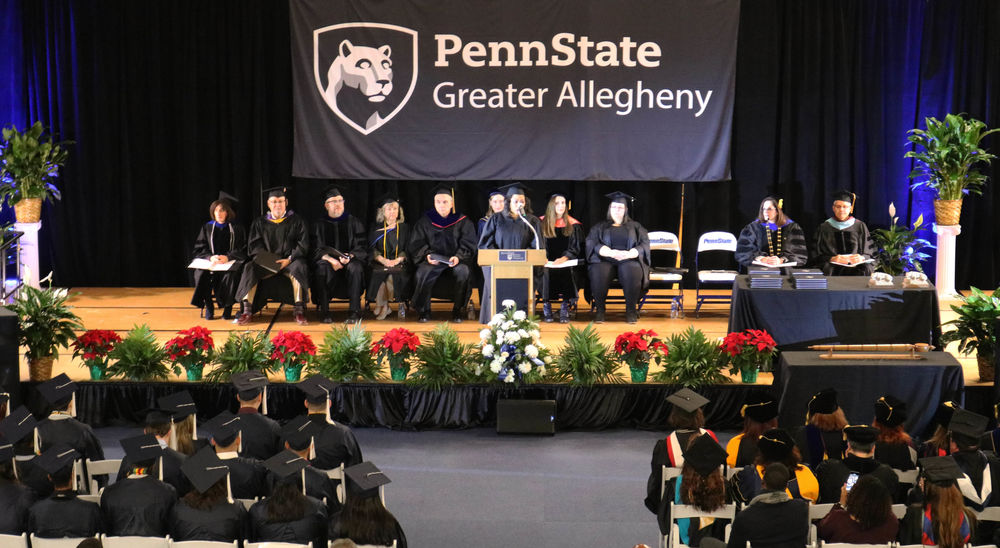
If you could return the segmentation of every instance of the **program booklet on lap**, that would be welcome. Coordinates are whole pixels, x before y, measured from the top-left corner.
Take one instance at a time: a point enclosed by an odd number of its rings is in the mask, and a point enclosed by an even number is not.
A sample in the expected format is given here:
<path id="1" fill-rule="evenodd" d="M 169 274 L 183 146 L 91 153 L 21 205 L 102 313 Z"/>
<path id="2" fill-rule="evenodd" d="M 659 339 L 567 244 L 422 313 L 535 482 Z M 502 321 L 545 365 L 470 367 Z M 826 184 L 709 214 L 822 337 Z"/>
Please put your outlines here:
<path id="1" fill-rule="evenodd" d="M 229 271 L 234 263 L 234 261 L 229 261 L 225 263 L 218 263 L 214 264 L 210 261 L 206 259 L 199 259 L 195 258 L 186 268 L 213 271 Z"/>
<path id="2" fill-rule="evenodd" d="M 261 251 L 256 254 L 253 259 L 254 263 L 261 268 L 272 274 L 275 274 L 282 268 L 277 261 L 282 258 L 276 254 L 266 251 Z"/>
<path id="3" fill-rule="evenodd" d="M 451 268 L 450 261 L 450 257 L 445 256 L 441 254 L 431 253 L 429 255 L 431 259 L 438 261 L 447 265 Z"/>

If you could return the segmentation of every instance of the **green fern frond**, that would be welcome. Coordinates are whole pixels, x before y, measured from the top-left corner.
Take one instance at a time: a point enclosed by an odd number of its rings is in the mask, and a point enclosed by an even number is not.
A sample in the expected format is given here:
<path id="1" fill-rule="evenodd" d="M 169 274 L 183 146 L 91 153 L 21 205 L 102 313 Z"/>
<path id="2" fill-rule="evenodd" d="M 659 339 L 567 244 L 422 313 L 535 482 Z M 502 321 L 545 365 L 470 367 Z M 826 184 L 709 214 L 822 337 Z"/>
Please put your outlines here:
<path id="1" fill-rule="evenodd" d="M 602 343 L 593 324 L 589 324 L 581 330 L 571 325 L 568 330 L 565 339 L 565 346 L 560 349 L 555 365 L 556 372 L 553 377 L 559 380 L 587 386 L 599 383 L 619 383 L 624 382 L 621 374 L 617 372 L 618 365 L 612 356 L 610 347 Z"/>
<path id="2" fill-rule="evenodd" d="M 365 330 L 358 323 L 348 327 L 341 327 L 328 332 L 311 367 L 312 370 L 332 380 L 339 382 L 354 382 L 360 380 L 375 381 L 379 377 L 380 367 L 371 353 L 372 339 L 371 333 Z"/>
<path id="3" fill-rule="evenodd" d="M 722 384 L 731 382 L 730 378 L 722 372 L 728 361 L 725 354 L 719 349 L 717 342 L 708 339 L 702 331 L 689 326 L 685 332 L 672 334 L 667 341 L 668 353 L 662 362 L 664 370 L 653 375 L 655 382 L 681 385 L 692 388 L 708 384 Z"/>
<path id="4" fill-rule="evenodd" d="M 215 360 L 217 367 L 205 375 L 205 379 L 210 382 L 229 382 L 232 375 L 243 372 L 256 369 L 266 373 L 272 373 L 276 372 L 269 357 L 273 349 L 266 332 L 261 331 L 256 334 L 249 332 L 231 332 L 225 343 L 216 353 Z"/>
<path id="5" fill-rule="evenodd" d="M 162 346 L 156 341 L 154 332 L 144 324 L 133 328 L 121 342 L 117 344 L 108 355 L 109 360 L 114 362 L 108 369 L 108 377 L 121 376 L 128 380 L 141 381 L 166 380 L 169 376 L 169 369 L 166 364 L 167 356 Z"/>
<path id="6" fill-rule="evenodd" d="M 445 386 L 458 383 L 471 382 L 474 378 L 473 364 L 476 358 L 474 354 L 474 345 L 461 343 L 457 333 L 446 324 L 440 324 L 431 331 L 423 335 L 423 342 L 415 351 L 419 366 L 406 382 L 422 387 L 437 390 Z"/>

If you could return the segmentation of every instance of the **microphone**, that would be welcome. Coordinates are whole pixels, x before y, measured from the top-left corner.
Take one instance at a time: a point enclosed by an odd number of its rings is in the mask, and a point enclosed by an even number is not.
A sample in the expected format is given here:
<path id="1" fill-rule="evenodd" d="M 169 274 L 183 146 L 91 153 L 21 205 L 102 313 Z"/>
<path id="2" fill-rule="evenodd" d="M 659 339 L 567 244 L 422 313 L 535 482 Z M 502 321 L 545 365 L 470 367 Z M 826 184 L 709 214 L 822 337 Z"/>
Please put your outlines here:
<path id="1" fill-rule="evenodd" d="M 532 225 L 526 218 L 525 209 L 522 204 L 518 209 L 519 217 L 529 228 L 534 236 L 535 249 L 537 250 L 540 249 L 540 245 L 539 238 L 537 232 Z"/>

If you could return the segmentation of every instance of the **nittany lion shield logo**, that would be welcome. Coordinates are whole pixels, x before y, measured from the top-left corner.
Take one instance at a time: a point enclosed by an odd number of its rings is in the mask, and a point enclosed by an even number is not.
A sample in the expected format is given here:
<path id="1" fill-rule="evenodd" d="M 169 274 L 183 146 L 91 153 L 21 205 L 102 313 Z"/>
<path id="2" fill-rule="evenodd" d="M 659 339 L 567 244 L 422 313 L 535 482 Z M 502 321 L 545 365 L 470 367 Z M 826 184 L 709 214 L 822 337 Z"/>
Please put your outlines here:
<path id="1" fill-rule="evenodd" d="M 369 134 L 388 122 L 405 106 L 413 92 L 417 78 L 417 32 L 401 26 L 380 23 L 356 22 L 328 26 L 314 30 L 314 77 L 319 92 L 331 110 L 344 122 L 363 134 Z"/>

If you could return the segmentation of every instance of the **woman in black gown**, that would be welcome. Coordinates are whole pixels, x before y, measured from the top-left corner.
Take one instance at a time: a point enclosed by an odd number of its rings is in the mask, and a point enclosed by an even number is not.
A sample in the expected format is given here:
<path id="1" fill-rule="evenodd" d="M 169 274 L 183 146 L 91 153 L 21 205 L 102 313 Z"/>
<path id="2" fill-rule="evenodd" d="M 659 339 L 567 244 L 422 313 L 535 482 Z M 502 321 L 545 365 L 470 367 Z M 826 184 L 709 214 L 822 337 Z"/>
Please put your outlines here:
<path id="1" fill-rule="evenodd" d="M 787 263 L 795 263 L 800 268 L 805 265 L 808 257 L 806 240 L 802 228 L 783 213 L 781 200 L 771 196 L 763 199 L 760 205 L 757 219 L 745 226 L 740 233 L 735 254 L 735 258 L 744 273 L 755 262 L 761 265 L 778 266 Z"/>
<path id="2" fill-rule="evenodd" d="M 192 305 L 203 309 L 202 316 L 207 320 L 214 319 L 214 304 L 223 308 L 223 319 L 232 319 L 232 308 L 236 301 L 236 291 L 247 255 L 247 233 L 243 226 L 235 224 L 236 214 L 233 208 L 236 199 L 224 192 L 220 192 L 219 198 L 210 205 L 210 221 L 202 226 L 194 245 L 193 258 L 207 260 L 213 266 L 231 264 L 227 271 L 213 271 L 200 268 L 194 269 L 195 290 L 191 301 Z"/>
<path id="3" fill-rule="evenodd" d="M 602 324 L 605 319 L 605 304 L 612 278 L 616 276 L 623 289 L 626 307 L 626 321 L 631 324 L 638 323 L 638 302 L 648 286 L 650 258 L 650 245 L 647 230 L 628 217 L 628 204 L 633 198 L 621 192 L 614 192 L 606 196 L 611 199 L 606 220 L 594 226 L 586 238 L 586 254 L 591 287 L 596 310 L 594 321 Z"/>
<path id="4" fill-rule="evenodd" d="M 248 515 L 242 504 L 231 501 L 227 481 L 228 469 L 223 461 L 219 459 L 213 447 L 205 447 L 185 461 L 181 468 L 186 477 L 190 480 L 193 488 L 172 507 L 170 519 L 170 535 L 173 540 L 180 541 L 199 540 L 227 542 L 245 538 Z"/>
<path id="5" fill-rule="evenodd" d="M 307 460 L 288 450 L 284 450 L 264 463 L 272 473 L 275 484 L 270 496 L 254 504 L 249 511 L 249 541 L 254 542 L 287 542 L 301 544 L 312 542 L 314 547 L 326 545 L 328 514 L 325 506 L 321 501 L 305 495 L 301 470 L 310 464 Z"/>
<path id="6" fill-rule="evenodd" d="M 552 301 L 561 299 L 559 314 L 559 323 L 568 323 L 571 311 L 576 305 L 578 290 L 577 271 L 576 267 L 557 267 L 570 260 L 580 259 L 584 240 L 582 223 L 568 214 L 568 198 L 563 194 L 554 192 L 549 199 L 544 216 L 540 218 L 542 225 L 542 232 L 546 243 L 547 259 L 554 267 L 546 266 L 543 272 L 542 290 L 543 306 L 543 318 L 546 323 L 554 321 L 552 313 Z"/>
<path id="7" fill-rule="evenodd" d="M 383 320 L 391 313 L 390 302 L 399 302 L 399 314 L 401 320 L 405 315 L 405 301 L 408 297 L 412 277 L 405 251 L 409 243 L 409 227 L 404 224 L 404 213 L 397 197 L 391 194 L 385 196 L 380 200 L 374 224 L 369 234 L 369 246 L 371 250 L 371 270 L 366 295 L 373 296 L 376 303 L 374 312 L 377 320 Z"/>

